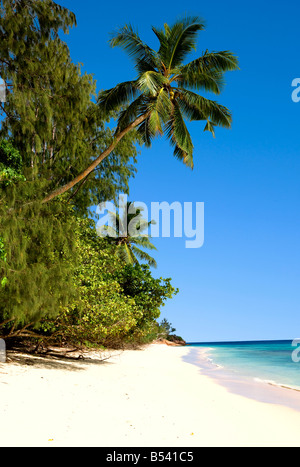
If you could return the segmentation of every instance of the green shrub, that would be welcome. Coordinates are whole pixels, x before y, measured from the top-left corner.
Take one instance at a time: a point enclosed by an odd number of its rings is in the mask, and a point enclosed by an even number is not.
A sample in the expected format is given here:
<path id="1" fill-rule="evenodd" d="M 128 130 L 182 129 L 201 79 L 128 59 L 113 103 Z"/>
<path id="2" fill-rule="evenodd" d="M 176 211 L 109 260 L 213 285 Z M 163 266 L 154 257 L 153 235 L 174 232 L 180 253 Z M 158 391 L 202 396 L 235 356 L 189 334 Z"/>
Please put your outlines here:
<path id="1" fill-rule="evenodd" d="M 116 248 L 105 239 L 97 236 L 95 227 L 91 221 L 78 219 L 76 234 L 76 247 L 80 254 L 80 263 L 73 276 L 78 298 L 71 303 L 62 308 L 56 320 L 44 320 L 41 327 L 44 332 L 51 333 L 62 341 L 78 344 L 90 343 L 112 347 L 128 344 L 149 342 L 157 337 L 157 325 L 156 320 L 160 314 L 160 309 L 166 299 L 171 298 L 177 291 L 170 285 L 170 279 L 154 279 L 151 274 L 149 266 L 141 265 L 127 265 L 122 263 L 117 255 Z"/>

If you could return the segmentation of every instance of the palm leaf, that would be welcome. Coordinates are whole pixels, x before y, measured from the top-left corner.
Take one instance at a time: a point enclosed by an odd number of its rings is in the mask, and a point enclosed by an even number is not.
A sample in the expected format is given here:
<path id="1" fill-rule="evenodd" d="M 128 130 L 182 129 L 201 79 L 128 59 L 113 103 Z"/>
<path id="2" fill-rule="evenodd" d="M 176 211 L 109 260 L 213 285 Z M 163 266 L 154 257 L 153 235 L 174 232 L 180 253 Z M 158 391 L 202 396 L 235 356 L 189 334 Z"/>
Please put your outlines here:
<path id="1" fill-rule="evenodd" d="M 168 32 L 167 34 L 166 29 L 165 27 L 165 31 L 152 27 L 152 30 L 158 39 L 160 44 L 158 52 L 158 56 L 160 60 L 160 64 L 159 68 L 161 72 L 161 70 L 166 70 L 166 67 L 162 68 L 167 61 L 168 57 L 169 44 L 168 37 Z"/>
<path id="2" fill-rule="evenodd" d="M 103 225 L 101 226 L 97 226 L 97 232 L 98 236 L 103 237 L 109 237 L 115 239 L 119 237 L 117 230 L 116 230 L 111 226 L 107 225 Z"/>
<path id="3" fill-rule="evenodd" d="M 208 120 L 207 119 L 207 123 L 204 129 L 204 131 L 208 131 L 212 133 L 212 134 L 215 139 L 215 128 L 214 130 L 215 125 L 214 123 Z"/>
<path id="4" fill-rule="evenodd" d="M 117 248 L 116 252 L 121 261 L 127 264 L 134 264 L 138 262 L 131 250 L 131 248 L 126 244 L 120 244 L 122 245 L 118 245 Z"/>
<path id="5" fill-rule="evenodd" d="M 225 107 L 221 105 L 215 101 L 205 98 L 202 96 L 186 89 L 178 88 L 180 95 L 181 99 L 183 99 L 192 107 L 196 108 L 205 115 L 206 119 L 211 119 L 215 125 L 221 126 L 227 128 L 231 128 L 232 118 L 230 111 Z"/>
<path id="6" fill-rule="evenodd" d="M 187 119 L 191 121 L 195 121 L 207 120 L 207 116 L 195 103 L 190 101 L 184 92 L 180 91 L 182 92 L 177 91 L 175 95 L 176 100 L 182 112 Z"/>
<path id="7" fill-rule="evenodd" d="M 169 54 L 167 62 L 165 64 L 169 70 L 178 65 L 181 65 L 187 54 L 196 49 L 196 42 L 199 31 L 204 30 L 204 25 L 203 20 L 198 17 L 186 17 L 186 18 L 178 20 L 170 29 L 168 36 L 168 46 L 169 44 L 168 54 Z"/>
<path id="8" fill-rule="evenodd" d="M 126 25 L 111 37 L 110 41 L 110 45 L 114 47 L 118 46 L 122 48 L 134 59 L 136 67 L 138 72 L 142 72 L 156 69 L 157 61 L 157 56 L 155 52 L 146 44 L 142 41 L 137 32 L 136 33 L 131 25 Z"/>
<path id="9" fill-rule="evenodd" d="M 151 243 L 149 239 L 150 237 L 149 235 L 145 235 L 143 236 L 135 237 L 132 241 L 132 243 L 143 247 L 151 250 L 157 250 L 157 248 Z"/>
<path id="10" fill-rule="evenodd" d="M 166 133 L 170 140 L 171 144 L 175 147 L 174 152 L 174 156 L 185 163 L 188 167 L 193 168 L 193 146 L 191 138 L 186 126 L 179 106 L 176 100 L 173 105 L 173 112 L 171 118 L 167 124 L 165 128 Z"/>
<path id="11" fill-rule="evenodd" d="M 148 123 L 148 130 L 152 138 L 157 134 L 163 135 L 163 125 L 170 119 L 170 115 L 172 111 L 172 104 L 168 92 L 162 87 L 156 98 L 149 103 L 148 109 L 150 112 Z"/>
<path id="12" fill-rule="evenodd" d="M 140 76 L 137 82 L 137 84 L 141 92 L 144 94 L 152 96 L 156 96 L 161 89 L 164 85 L 168 85 L 168 79 L 165 77 L 160 73 L 153 71 L 147 71 Z"/>
<path id="13" fill-rule="evenodd" d="M 238 62 L 238 58 L 232 52 L 228 51 L 210 52 L 206 51 L 202 56 L 183 66 L 182 68 L 182 72 L 187 71 L 198 71 L 202 72 L 204 70 L 213 70 L 221 72 L 233 71 L 239 69 Z"/>
<path id="14" fill-rule="evenodd" d="M 142 142 L 147 148 L 151 147 L 153 135 L 150 130 L 149 125 L 149 117 L 148 117 L 138 126 L 137 131 L 137 132 L 140 137 Z"/>
<path id="15" fill-rule="evenodd" d="M 151 266 L 156 268 L 157 266 L 157 264 L 154 258 L 153 258 L 147 253 L 133 245 L 134 246 L 131 246 L 132 253 L 138 258 L 141 260 L 145 261 Z"/>
<path id="16" fill-rule="evenodd" d="M 123 106 L 129 103 L 137 94 L 139 90 L 135 81 L 128 81 L 119 84 L 113 88 L 100 92 L 98 98 L 98 106 L 102 109 L 107 112 L 118 110 Z"/>
<path id="17" fill-rule="evenodd" d="M 151 134 L 151 135 L 155 136 L 158 132 L 161 136 L 163 133 L 162 125 L 161 121 L 160 116 L 157 110 L 153 110 L 150 115 L 149 120 L 149 130 Z"/>
<path id="18" fill-rule="evenodd" d="M 224 86 L 224 77 L 223 73 L 217 71 L 211 70 L 191 70 L 189 71 L 185 70 L 180 73 L 176 78 L 177 83 L 181 87 L 185 87 L 198 90 L 204 90 L 208 92 L 212 92 L 217 95 L 220 94 Z"/>
<path id="19" fill-rule="evenodd" d="M 219 52 L 205 52 L 205 54 L 181 68 L 180 77 L 179 79 L 181 86 L 187 86 L 196 89 L 203 89 L 219 94 L 224 86 L 224 72 L 231 71 L 238 69 L 238 59 L 232 52 L 226 51 Z"/>
<path id="20" fill-rule="evenodd" d="M 116 133 L 117 134 L 129 125 L 139 116 L 146 112 L 147 108 L 145 96 L 141 95 L 136 99 L 126 108 L 122 111 L 120 113 L 117 126 Z"/>
<path id="21" fill-rule="evenodd" d="M 173 108 L 171 99 L 169 93 L 163 88 L 162 87 L 156 99 L 155 106 L 155 108 L 159 114 L 161 118 L 164 123 L 168 121 Z"/>

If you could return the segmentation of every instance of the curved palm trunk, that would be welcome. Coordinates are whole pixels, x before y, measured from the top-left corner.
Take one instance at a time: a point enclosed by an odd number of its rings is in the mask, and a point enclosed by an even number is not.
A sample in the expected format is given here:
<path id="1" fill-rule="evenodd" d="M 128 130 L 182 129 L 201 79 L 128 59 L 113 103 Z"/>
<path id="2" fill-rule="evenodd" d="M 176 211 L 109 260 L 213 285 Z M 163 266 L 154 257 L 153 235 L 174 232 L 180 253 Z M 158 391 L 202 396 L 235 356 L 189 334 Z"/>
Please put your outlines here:
<path id="1" fill-rule="evenodd" d="M 149 116 L 150 112 L 147 113 L 139 117 L 126 128 L 116 135 L 111 145 L 91 163 L 91 165 L 71 181 L 51 193 L 43 199 L 42 204 L 46 203 L 50 201 L 56 197 L 66 192 L 72 188 L 78 183 L 86 178 L 115 148 L 120 141 L 128 132 L 136 127 L 140 124 Z"/>

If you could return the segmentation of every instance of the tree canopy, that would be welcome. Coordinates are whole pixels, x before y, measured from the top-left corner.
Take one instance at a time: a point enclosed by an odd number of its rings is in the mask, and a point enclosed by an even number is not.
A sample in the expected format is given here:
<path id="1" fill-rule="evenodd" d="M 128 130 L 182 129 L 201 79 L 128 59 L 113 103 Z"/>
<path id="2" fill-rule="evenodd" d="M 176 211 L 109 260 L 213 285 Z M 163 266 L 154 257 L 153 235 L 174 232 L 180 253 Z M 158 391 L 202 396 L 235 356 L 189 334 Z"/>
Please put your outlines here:
<path id="1" fill-rule="evenodd" d="M 157 263 L 144 249 L 156 249 L 145 232 L 151 222 L 142 218 L 142 210 L 132 211 L 133 203 L 129 203 L 126 220 L 115 214 L 115 232 L 108 238 L 99 238 L 91 218 L 91 208 L 102 201 L 116 201 L 120 193 L 129 194 L 129 181 L 135 174 L 139 146 L 144 144 L 148 147 L 157 135 L 166 135 L 174 148 L 174 156 L 193 168 L 193 146 L 185 120 L 204 121 L 204 130 L 214 133 L 216 126 L 231 128 L 231 115 L 229 110 L 217 102 L 200 95 L 198 90 L 220 94 L 224 83 L 224 73 L 238 68 L 237 58 L 230 51 L 206 52 L 197 59 L 186 63 L 189 53 L 195 49 L 198 33 L 204 29 L 203 21 L 197 17 L 185 17 L 162 29 L 152 28 L 159 41 L 159 50 L 153 51 L 128 24 L 112 35 L 111 47 L 121 46 L 135 62 L 136 78 L 97 93 L 97 83 L 93 75 L 84 73 L 82 65 L 74 63 L 63 37 L 76 23 L 75 14 L 51 0 L 1 0 L 0 5 L 0 76 L 6 83 L 6 100 L 0 104 L 0 336 L 6 338 L 20 336 L 66 342 L 116 346 L 131 342 L 145 342 L 155 338 L 160 333 L 157 321 L 162 305 L 177 293 L 170 279 L 154 279 L 149 268 Z M 131 235 L 130 226 L 133 222 L 139 235 Z M 120 231 L 126 226 L 129 233 L 125 237 Z"/>
<path id="2" fill-rule="evenodd" d="M 63 307 L 56 319 L 44 319 L 40 325 L 40 329 L 50 333 L 51 338 L 60 342 L 66 339 L 73 344 L 86 343 L 108 346 L 118 346 L 130 343 L 142 343 L 157 337 L 157 329 L 156 320 L 160 315 L 160 311 L 166 300 L 171 298 L 179 291 L 171 285 L 171 279 L 154 279 L 148 265 L 127 264 L 121 263 L 116 253 L 116 246 L 97 236 L 95 225 L 87 219 L 78 219 L 76 227 L 76 244 L 80 257 L 78 267 L 74 269 L 73 276 L 74 285 L 78 293 L 76 297 Z"/>
<path id="3" fill-rule="evenodd" d="M 150 146 L 153 138 L 158 134 L 167 136 L 174 147 L 174 155 L 192 168 L 194 164 L 193 157 L 193 145 L 184 119 L 202 121 L 206 123 L 204 130 L 213 132 L 216 126 L 230 128 L 232 120 L 230 111 L 219 103 L 199 95 L 194 91 L 208 91 L 216 94 L 220 94 L 224 84 L 224 72 L 238 69 L 238 60 L 232 52 L 228 51 L 211 52 L 207 51 L 198 58 L 186 64 L 185 61 L 189 54 L 196 49 L 198 35 L 200 31 L 204 30 L 204 21 L 198 17 L 184 17 L 170 26 L 166 23 L 163 29 L 151 28 L 159 41 L 159 50 L 155 51 L 145 44 L 131 25 L 126 25 L 114 34 L 110 42 L 112 47 L 122 47 L 133 60 L 137 75 L 135 80 L 121 83 L 115 87 L 100 94 L 98 102 L 105 110 L 110 111 L 120 105 L 131 102 L 129 106 L 120 114 L 117 132 L 122 131 L 133 120 L 142 115 L 146 116 L 145 120 L 138 126 L 138 131 L 141 135 L 146 146 Z"/>
<path id="4" fill-rule="evenodd" d="M 54 198 L 68 191 L 83 180 L 105 160 L 125 136 L 136 130 L 146 146 L 150 148 L 152 139 L 158 135 L 166 135 L 174 149 L 174 156 L 193 169 L 194 163 L 193 155 L 194 147 L 185 120 L 205 121 L 204 131 L 209 131 L 215 136 L 215 127 L 219 126 L 227 128 L 231 128 L 232 118 L 230 111 L 224 106 L 195 92 L 202 91 L 220 94 L 223 89 L 225 72 L 238 69 L 238 58 L 230 51 L 206 52 L 198 58 L 186 64 L 184 61 L 192 50 L 196 48 L 197 35 L 205 28 L 200 17 L 184 17 L 170 26 L 165 24 L 164 29 L 152 28 L 160 43 L 159 50 L 155 51 L 145 44 L 132 26 L 126 25 L 113 35 L 110 42 L 112 47 L 121 46 L 133 59 L 137 75 L 136 79 L 120 83 L 113 88 L 100 92 L 97 102 L 99 110 L 108 118 L 112 111 L 118 112 L 118 123 L 114 138 L 109 146 L 102 152 L 80 173 L 72 180 L 56 189 L 44 198 L 44 202 L 50 201 Z"/>
<path id="5" fill-rule="evenodd" d="M 76 23 L 74 14 L 52 1 L 26 0 L 3 1 L 0 10 L 0 76 L 5 80 L 7 88 L 6 102 L 0 105 L 2 117 L 0 137 L 12 139 L 14 146 L 22 155 L 24 175 L 28 181 L 43 181 L 34 197 L 43 200 L 44 194 L 71 180 L 88 165 L 112 140 L 113 132 L 106 124 L 108 117 L 104 117 L 96 103 L 96 81 L 93 76 L 82 72 L 82 65 L 73 63 L 68 46 L 61 38 L 59 32 L 67 33 Z M 136 146 L 138 139 L 135 134 L 130 134 L 117 148 L 99 170 L 90 173 L 80 186 L 70 192 L 69 196 L 79 212 L 86 214 L 91 206 L 107 199 L 114 199 L 118 191 L 129 193 L 129 179 L 136 174 L 135 162 L 138 153 Z"/>

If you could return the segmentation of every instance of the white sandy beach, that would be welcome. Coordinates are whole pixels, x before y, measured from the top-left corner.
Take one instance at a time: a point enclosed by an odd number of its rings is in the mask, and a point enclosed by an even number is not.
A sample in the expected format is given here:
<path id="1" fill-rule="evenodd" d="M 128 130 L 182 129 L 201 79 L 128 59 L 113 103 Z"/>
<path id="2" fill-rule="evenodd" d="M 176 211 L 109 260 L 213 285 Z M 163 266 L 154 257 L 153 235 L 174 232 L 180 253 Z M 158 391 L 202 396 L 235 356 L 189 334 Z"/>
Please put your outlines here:
<path id="1" fill-rule="evenodd" d="M 198 367 L 182 360 L 190 351 L 188 347 L 171 347 L 154 343 L 143 350 L 118 352 L 104 363 L 92 363 L 84 360 L 72 361 L 55 361 L 29 358 L 24 361 L 0 364 L 0 446 L 70 446 L 143 447 L 246 446 L 300 446 L 300 412 L 280 405 L 264 403 L 231 393 L 227 389 L 201 373 Z"/>

